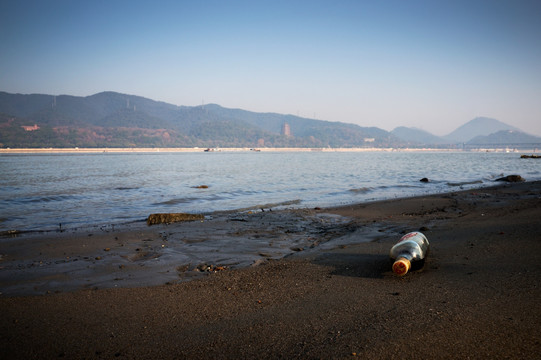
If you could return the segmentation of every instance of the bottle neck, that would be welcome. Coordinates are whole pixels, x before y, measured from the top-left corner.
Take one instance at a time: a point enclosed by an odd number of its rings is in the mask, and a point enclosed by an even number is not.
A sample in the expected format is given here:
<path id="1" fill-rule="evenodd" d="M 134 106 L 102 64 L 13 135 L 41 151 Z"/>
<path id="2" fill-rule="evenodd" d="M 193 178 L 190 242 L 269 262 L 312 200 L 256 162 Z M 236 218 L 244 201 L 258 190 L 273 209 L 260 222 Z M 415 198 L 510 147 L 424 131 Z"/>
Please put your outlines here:
<path id="1" fill-rule="evenodd" d="M 396 259 L 400 259 L 401 258 L 405 259 L 409 261 L 412 261 L 413 257 L 411 253 L 407 252 L 402 252 L 404 253 L 399 253 Z"/>

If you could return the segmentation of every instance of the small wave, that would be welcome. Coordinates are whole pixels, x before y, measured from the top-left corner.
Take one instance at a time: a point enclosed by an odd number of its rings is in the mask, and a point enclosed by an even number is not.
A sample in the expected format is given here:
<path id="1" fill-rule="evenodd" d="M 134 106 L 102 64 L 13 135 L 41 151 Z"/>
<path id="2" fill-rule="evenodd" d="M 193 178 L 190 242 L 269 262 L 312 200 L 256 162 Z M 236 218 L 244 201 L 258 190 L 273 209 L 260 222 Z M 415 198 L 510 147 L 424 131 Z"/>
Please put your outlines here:
<path id="1" fill-rule="evenodd" d="M 188 203 L 193 202 L 197 200 L 199 200 L 200 199 L 195 197 L 191 197 L 189 198 L 179 198 L 171 199 L 166 201 L 153 203 L 152 205 L 156 206 L 161 205 L 175 205 Z"/>
<path id="2" fill-rule="evenodd" d="M 260 204 L 244 208 L 238 209 L 235 211 L 246 211 L 260 209 L 265 209 L 276 208 L 293 205 L 297 205 L 301 203 L 303 201 L 301 199 L 297 199 L 293 200 L 275 203 Z"/>
<path id="3" fill-rule="evenodd" d="M 387 189 L 404 188 L 415 188 L 420 187 L 417 185 L 401 184 L 398 184 L 394 185 L 385 185 L 377 187 L 377 189 Z"/>
<path id="4" fill-rule="evenodd" d="M 229 191 L 225 194 L 229 197 L 238 197 L 245 196 L 258 195 L 271 194 L 272 192 L 273 191 L 261 190 L 232 190 L 234 191 Z"/>
<path id="5" fill-rule="evenodd" d="M 74 198 L 74 196 L 68 195 L 54 195 L 50 196 L 37 196 L 18 198 L 10 199 L 6 199 L 6 201 L 13 203 L 19 203 L 23 204 L 28 203 L 38 203 L 59 202 L 69 200 Z"/>
<path id="6" fill-rule="evenodd" d="M 369 187 L 363 187 L 359 188 L 351 189 L 348 191 L 356 193 L 363 194 L 367 193 L 373 190 L 373 188 Z"/>
<path id="7" fill-rule="evenodd" d="M 447 185 L 450 186 L 461 186 L 468 185 L 481 184 L 484 182 L 481 180 L 475 180 L 477 181 L 472 181 L 458 182 L 454 183 L 448 182 Z"/>
<path id="8" fill-rule="evenodd" d="M 9 186 L 8 185 L 0 187 L 0 192 L 11 193 L 16 192 L 14 191 L 18 191 L 22 188 L 14 186 Z"/>
<path id="9" fill-rule="evenodd" d="M 491 180 L 496 180 L 494 179 L 499 178 L 505 176 L 504 173 L 499 173 L 497 174 L 491 174 L 485 177 L 485 179 L 490 181 Z"/>
<path id="10" fill-rule="evenodd" d="M 205 196 L 197 197 L 189 197 L 175 198 L 163 201 L 152 203 L 153 206 L 166 205 L 174 205 L 190 203 L 201 202 L 208 202 L 219 201 L 228 197 L 216 194 L 210 194 Z"/>

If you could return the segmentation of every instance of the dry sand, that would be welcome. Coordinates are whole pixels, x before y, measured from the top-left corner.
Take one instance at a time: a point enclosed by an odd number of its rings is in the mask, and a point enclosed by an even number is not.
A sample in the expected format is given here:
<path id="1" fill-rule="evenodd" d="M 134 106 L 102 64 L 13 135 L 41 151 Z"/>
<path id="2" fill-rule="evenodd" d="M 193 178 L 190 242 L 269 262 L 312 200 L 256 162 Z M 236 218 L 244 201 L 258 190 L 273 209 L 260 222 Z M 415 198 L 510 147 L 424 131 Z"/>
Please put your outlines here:
<path id="1" fill-rule="evenodd" d="M 7 238 L 0 239 L 1 268 L 0 288 L 8 290 L 0 298 L 0 358 L 135 359 L 251 359 L 255 358 L 352 359 L 358 358 L 473 359 L 497 358 L 538 359 L 541 351 L 541 266 L 541 182 L 530 182 L 440 195 L 402 199 L 329 209 L 257 213 L 253 216 L 222 214 L 211 221 L 145 228 L 138 225 L 109 232 L 34 234 L 31 241 Z M 244 263 L 185 282 L 178 282 L 180 277 L 198 274 L 188 267 L 173 272 L 151 266 L 151 258 L 171 245 L 169 239 L 182 234 L 203 237 L 216 232 L 225 238 L 255 238 L 270 242 L 289 234 L 284 243 L 296 243 L 294 251 L 288 248 L 276 254 L 248 254 Z M 398 278 L 391 273 L 388 251 L 404 232 L 421 229 L 431 242 L 431 252 L 423 270 Z M 114 288 L 116 272 L 123 264 L 124 278 L 140 279 L 143 286 L 151 280 L 141 274 L 153 274 L 162 285 L 133 287 L 138 281 L 116 281 L 126 287 Z M 40 264 L 53 263 L 64 257 L 65 273 L 40 273 Z M 76 279 L 88 277 L 102 279 L 89 288 Z M 14 296 L 30 289 L 39 292 L 38 296 Z M 73 258 L 88 266 L 76 271 Z M 55 284 L 70 284 L 66 289 L 55 288 Z M 286 253 L 294 254 L 279 260 L 272 260 Z M 110 265 L 93 268 L 103 260 Z M 146 261 L 140 265 L 137 253 Z M 20 272 L 12 266 L 21 263 Z M 255 261 L 258 266 L 243 266 Z"/>

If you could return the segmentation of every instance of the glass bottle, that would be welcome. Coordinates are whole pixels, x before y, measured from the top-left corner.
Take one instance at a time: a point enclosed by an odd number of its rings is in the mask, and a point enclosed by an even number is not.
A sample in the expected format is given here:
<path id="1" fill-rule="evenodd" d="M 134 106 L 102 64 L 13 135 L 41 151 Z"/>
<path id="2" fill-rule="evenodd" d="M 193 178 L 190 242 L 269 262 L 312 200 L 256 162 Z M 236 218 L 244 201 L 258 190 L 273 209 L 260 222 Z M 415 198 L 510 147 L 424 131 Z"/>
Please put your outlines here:
<path id="1" fill-rule="evenodd" d="M 398 275 L 401 276 L 405 275 L 410 269 L 416 270 L 422 268 L 429 250 L 429 243 L 425 235 L 419 232 L 412 232 L 403 236 L 390 250 L 390 258 L 395 261 L 392 266 L 393 272 Z"/>

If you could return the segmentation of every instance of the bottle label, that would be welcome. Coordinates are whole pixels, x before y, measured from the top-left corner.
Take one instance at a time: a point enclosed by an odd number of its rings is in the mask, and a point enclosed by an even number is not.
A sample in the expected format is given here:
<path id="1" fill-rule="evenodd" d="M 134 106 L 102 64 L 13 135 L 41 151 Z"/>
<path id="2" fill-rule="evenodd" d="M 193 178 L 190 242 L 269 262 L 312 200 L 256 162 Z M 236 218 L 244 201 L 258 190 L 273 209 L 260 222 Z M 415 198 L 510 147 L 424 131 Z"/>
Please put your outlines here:
<path id="1" fill-rule="evenodd" d="M 409 239 L 418 235 L 418 233 L 416 232 L 412 232 L 410 233 L 409 233 L 403 236 L 397 243 L 399 243 Z"/>

